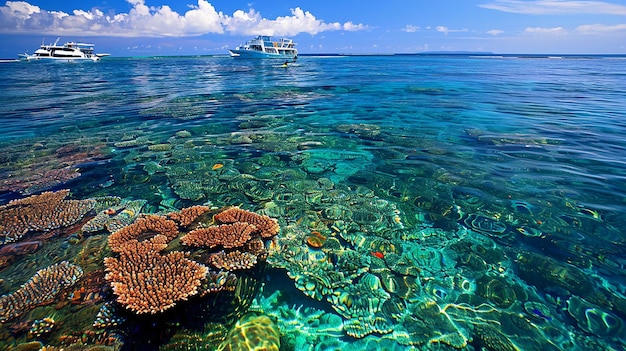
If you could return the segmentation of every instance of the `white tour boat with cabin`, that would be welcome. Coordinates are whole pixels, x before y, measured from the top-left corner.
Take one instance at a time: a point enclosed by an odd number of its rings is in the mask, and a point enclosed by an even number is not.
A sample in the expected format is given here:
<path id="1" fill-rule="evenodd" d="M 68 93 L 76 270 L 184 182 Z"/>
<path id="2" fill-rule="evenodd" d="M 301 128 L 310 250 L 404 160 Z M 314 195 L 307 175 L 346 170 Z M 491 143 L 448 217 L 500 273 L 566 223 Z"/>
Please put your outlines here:
<path id="1" fill-rule="evenodd" d="M 109 54 L 98 54 L 94 53 L 94 44 L 71 42 L 67 42 L 62 45 L 58 45 L 59 37 L 53 44 L 43 44 L 31 55 L 26 53 L 18 55 L 21 60 L 31 61 L 36 60 L 63 60 L 72 62 L 75 61 L 99 61 L 102 57 L 109 56 Z"/>
<path id="2" fill-rule="evenodd" d="M 274 58 L 288 60 L 296 60 L 299 53 L 295 47 L 296 44 L 290 39 L 282 38 L 278 41 L 272 41 L 271 36 L 260 35 L 255 38 L 246 42 L 245 44 L 239 46 L 235 49 L 229 49 L 231 56 L 237 58 Z"/>

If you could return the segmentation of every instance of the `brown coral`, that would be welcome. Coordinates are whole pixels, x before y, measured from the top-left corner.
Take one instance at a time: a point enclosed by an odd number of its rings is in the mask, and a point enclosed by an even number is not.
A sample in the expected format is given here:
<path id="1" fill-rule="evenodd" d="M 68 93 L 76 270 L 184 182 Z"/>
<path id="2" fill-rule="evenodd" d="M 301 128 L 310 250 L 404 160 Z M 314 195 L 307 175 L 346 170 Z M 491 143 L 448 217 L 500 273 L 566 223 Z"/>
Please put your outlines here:
<path id="1" fill-rule="evenodd" d="M 126 250 L 129 241 L 152 241 L 157 240 L 156 245 L 166 243 L 178 236 L 178 228 L 175 222 L 164 217 L 155 215 L 143 216 L 133 223 L 121 229 L 110 235 L 108 240 L 110 248 L 115 252 L 121 252 Z M 164 237 L 168 240 L 159 239 L 155 239 L 160 236 Z M 158 250 L 161 251 L 164 247 Z"/>
<path id="2" fill-rule="evenodd" d="M 226 248 L 234 248 L 243 246 L 252 236 L 258 230 L 256 226 L 252 224 L 241 222 L 236 223 L 225 224 L 203 228 L 193 230 L 181 238 L 181 242 L 185 245 L 192 246 L 206 247 L 213 248 L 219 246 Z"/>
<path id="3" fill-rule="evenodd" d="M 127 241 L 123 242 L 117 247 L 120 250 L 116 252 L 135 253 L 141 255 L 151 255 L 157 253 L 163 250 L 167 247 L 169 240 L 166 236 L 159 234 L 147 240 L 139 241 L 135 239 L 131 239 Z"/>
<path id="4" fill-rule="evenodd" d="M 76 223 L 95 206 L 95 200 L 90 199 L 84 200 L 65 200 L 69 193 L 68 189 L 55 192 L 45 192 L 39 195 L 35 195 L 25 198 L 11 201 L 7 204 L 0 207 L 0 245 L 18 240 L 29 231 L 50 231 L 59 228 L 69 226 Z"/>
<path id="5" fill-rule="evenodd" d="M 178 223 L 182 227 L 186 227 L 193 223 L 198 217 L 210 210 L 210 207 L 206 206 L 199 205 L 193 206 L 182 209 L 180 212 L 173 212 L 168 214 L 167 217 L 172 220 Z"/>
<path id="6" fill-rule="evenodd" d="M 278 234 L 280 228 L 276 220 L 267 216 L 258 214 L 235 207 L 231 207 L 219 213 L 214 216 L 215 221 L 221 223 L 228 223 L 243 222 L 252 224 L 257 227 L 260 233 L 263 238 L 270 238 Z"/>
<path id="7" fill-rule="evenodd" d="M 242 252 L 237 250 L 227 253 L 223 251 L 213 254 L 209 257 L 209 261 L 214 267 L 228 271 L 243 270 L 249 269 L 255 266 L 257 262 L 257 257 L 253 254 L 246 252 Z"/>
<path id="8" fill-rule="evenodd" d="M 40 305 L 52 302 L 57 295 L 64 289 L 73 285 L 82 276 L 83 272 L 79 266 L 64 261 L 36 272 L 35 275 L 15 292 L 11 294 L 0 296 L 0 322 L 5 322 L 20 315 L 30 309 Z"/>
<path id="9" fill-rule="evenodd" d="M 32 195 L 45 190 L 61 185 L 81 176 L 81 173 L 74 167 L 69 166 L 58 169 L 43 169 L 45 162 L 28 168 L 18 170 L 12 173 L 9 179 L 4 180 L 0 186 L 0 190 L 7 190 L 21 193 L 23 195 Z"/>
<path id="10" fill-rule="evenodd" d="M 196 294 L 203 278 L 208 274 L 208 269 L 204 266 L 187 258 L 185 253 L 177 251 L 164 255 L 150 249 L 150 241 L 137 243 L 140 252 L 132 251 L 121 251 L 120 258 L 108 257 L 104 261 L 107 271 L 106 278 L 110 283 L 119 303 L 138 314 L 155 313 L 162 312 L 172 307 L 178 302 Z"/>

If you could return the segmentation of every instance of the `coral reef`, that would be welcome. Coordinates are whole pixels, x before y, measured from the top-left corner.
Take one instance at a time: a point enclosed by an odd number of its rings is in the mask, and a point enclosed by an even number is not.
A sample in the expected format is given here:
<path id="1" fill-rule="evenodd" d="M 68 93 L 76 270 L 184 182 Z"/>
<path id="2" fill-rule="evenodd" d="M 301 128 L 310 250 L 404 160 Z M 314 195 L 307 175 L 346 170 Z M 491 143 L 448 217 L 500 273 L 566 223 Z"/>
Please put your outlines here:
<path id="1" fill-rule="evenodd" d="M 98 312 L 92 325 L 93 327 L 103 329 L 116 327 L 123 323 L 126 320 L 122 317 L 118 316 L 116 309 L 113 303 L 107 302 L 102 305 Z"/>
<path id="2" fill-rule="evenodd" d="M 62 190 L 54 192 L 45 192 L 39 195 L 33 195 L 29 197 L 12 201 L 7 204 L 0 207 L 0 245 L 16 241 L 30 231 L 50 231 L 59 228 L 69 226 L 78 222 L 87 213 L 93 209 L 95 201 L 90 199 L 84 200 L 68 200 L 64 199 L 69 195 L 69 190 Z"/>
<path id="3" fill-rule="evenodd" d="M 9 187 L 10 189 L 19 191 L 22 195 L 32 195 L 40 192 L 68 182 L 81 176 L 81 174 L 77 168 L 69 166 L 56 169 L 43 169 L 37 174 L 25 176 L 5 183 L 4 185 Z"/>
<path id="4" fill-rule="evenodd" d="M 5 153 L 2 157 L 2 169 L 7 171 L 0 182 L 0 192 L 10 191 L 19 193 L 26 196 L 31 195 L 62 186 L 80 177 L 82 173 L 81 165 L 90 162 L 96 162 L 105 157 L 108 152 L 103 142 L 94 138 L 87 138 L 83 136 L 76 140 L 68 140 L 65 134 L 62 138 L 56 133 L 49 133 L 49 139 L 43 138 L 34 143 L 30 141 L 23 143 L 11 143 L 11 152 Z"/>
<path id="5" fill-rule="evenodd" d="M 82 276 L 82 269 L 78 266 L 64 261 L 38 271 L 29 281 L 24 284 L 16 291 L 7 295 L 0 296 L 0 322 L 5 322 L 20 315 L 28 310 L 37 306 L 52 302 L 62 290 L 71 286 Z"/>
<path id="6" fill-rule="evenodd" d="M 251 224 L 242 222 L 236 222 L 238 223 L 226 224 L 196 229 L 190 232 L 181 238 L 182 243 L 189 246 L 196 246 L 213 248 L 220 246 L 226 248 L 232 248 L 241 247 L 252 238 L 252 235 L 259 231 L 257 227 Z"/>
<path id="7" fill-rule="evenodd" d="M 142 208 L 146 202 L 145 200 L 126 200 L 116 197 L 106 197 L 102 198 L 96 198 L 96 216 L 83 225 L 81 229 L 85 232 L 90 233 L 105 230 L 112 233 L 134 222 L 139 215 Z"/>
<path id="8" fill-rule="evenodd" d="M 140 218 L 132 224 L 117 231 L 109 236 L 109 245 L 113 251 L 119 253 L 119 257 L 107 257 L 104 261 L 107 272 L 105 278 L 111 285 L 119 303 L 128 309 L 140 314 L 161 312 L 172 307 L 179 301 L 184 300 L 198 292 L 198 288 L 208 272 L 207 267 L 189 259 L 185 253 L 178 251 L 171 252 L 165 256 L 160 253 L 179 233 L 176 223 L 162 216 L 150 215 Z"/>
<path id="9" fill-rule="evenodd" d="M 280 229 L 277 220 L 264 215 L 260 215 L 253 212 L 247 211 L 237 207 L 231 207 L 215 215 L 214 220 L 220 223 L 248 223 L 255 226 L 260 232 L 261 237 L 266 238 L 270 238 L 278 234 Z"/>
<path id="10" fill-rule="evenodd" d="M 183 227 L 187 227 L 193 223 L 198 217 L 210 210 L 208 206 L 197 205 L 182 209 L 180 212 L 172 212 L 167 215 L 168 218 L 174 221 Z"/>
<path id="11" fill-rule="evenodd" d="M 153 314 L 162 312 L 172 307 L 179 301 L 185 300 L 189 297 L 197 293 L 202 280 L 208 272 L 207 268 L 191 260 L 187 259 L 185 253 L 176 251 L 163 256 L 150 245 L 137 245 L 143 247 L 150 246 L 150 249 L 133 252 L 129 250 L 122 251 L 119 258 L 109 257 L 104 260 L 107 271 L 106 279 L 111 285 L 119 303 L 128 309 L 140 314 L 149 313 Z"/>
<path id="12" fill-rule="evenodd" d="M 173 221 L 166 218 L 166 217 L 155 215 L 149 215 L 138 219 L 133 223 L 115 232 L 109 236 L 108 240 L 110 248 L 116 252 L 128 251 L 126 247 L 131 241 L 142 241 L 151 240 L 159 236 L 164 236 L 166 240 L 166 243 L 178 236 L 179 233 L 177 224 Z"/>
<path id="13" fill-rule="evenodd" d="M 244 313 L 258 290 L 260 282 L 255 275 L 263 271 L 266 254 L 260 230 L 253 224 L 238 221 L 216 225 L 214 220 L 203 215 L 209 211 L 208 206 L 196 206 L 163 215 L 142 215 L 133 223 L 108 236 L 109 245 L 115 254 L 104 259 L 107 274 L 105 278 L 111 286 L 117 302 L 123 307 L 137 315 L 154 314 L 165 312 L 196 295 L 207 304 L 200 309 L 212 310 L 216 318 L 227 316 L 237 317 Z M 241 210 L 240 218 L 249 218 L 262 225 L 276 222 L 247 211 Z M 99 314 L 99 326 L 117 322 L 108 309 Z M 178 251 L 179 246 L 178 239 L 165 255 L 162 251 L 183 232 L 179 242 L 194 249 L 190 252 Z M 219 246 L 228 251 L 217 251 L 211 250 Z M 210 264 L 213 270 L 199 262 Z M 257 268 L 256 273 L 249 273 Z"/>
<path id="14" fill-rule="evenodd" d="M 240 91 L 209 84 L 211 89 L 190 89 L 198 80 L 170 64 L 153 66 L 169 72 L 149 78 L 161 82 L 172 73 L 184 80 L 180 91 L 171 92 L 145 85 L 145 75 L 132 82 L 140 109 L 127 109 L 120 94 L 96 90 L 111 87 L 107 79 L 71 97 L 66 106 L 86 106 L 98 119 L 77 118 L 82 111 L 27 110 L 35 118 L 44 113 L 46 127 L 33 134 L 21 131 L 1 142 L 8 152 L 0 153 L 0 267 L 1 311 L 8 319 L 0 324 L 0 350 L 109 350 L 117 331 L 127 343 L 125 349 L 216 350 L 230 326 L 247 311 L 263 282 L 268 292 L 280 295 L 272 303 L 254 307 L 277 325 L 282 349 L 289 350 L 540 350 L 544 351 L 621 350 L 626 344 L 626 302 L 623 280 L 625 266 L 622 165 L 591 157 L 577 158 L 580 144 L 569 137 L 581 132 L 588 144 L 603 152 L 619 150 L 621 145 L 603 134 L 554 121 L 525 134 L 515 134 L 519 123 L 529 126 L 555 110 L 524 92 L 531 90 L 591 102 L 577 89 L 556 90 L 541 81 L 522 84 L 505 104 L 479 103 L 458 98 L 465 93 L 478 97 L 473 74 L 448 84 L 436 78 L 389 80 L 385 73 L 365 85 L 352 81 L 318 85 L 315 68 L 299 80 Z M 77 282 L 38 302 L 48 292 L 17 290 L 37 270 L 62 261 L 78 264 L 84 273 Z M 94 197 L 95 206 L 72 224 L 50 213 L 64 206 L 63 192 L 47 193 L 3 205 L 15 196 L 36 194 L 64 185 L 71 186 L 73 196 L 126 195 L 134 198 Z M 242 320 L 223 349 L 252 348 L 266 331 L 242 327 Z M 201 83 L 221 81 L 202 58 Z M 112 151 L 106 162 L 93 162 L 105 142 Z M 38 276 L 26 284 L 64 286 L 63 280 L 48 281 Z M 49 112 L 76 123 L 64 126 L 49 118 Z M 246 67 L 225 72 L 234 77 L 251 73 Z M 599 114 L 584 114 L 588 120 L 611 112 L 602 108 Z M 504 117 L 502 125 L 489 125 L 489 119 Z M 577 107 L 568 105 L 572 117 Z"/>
<path id="15" fill-rule="evenodd" d="M 42 319 L 36 320 L 32 323 L 31 327 L 28 332 L 30 337 L 38 338 L 42 336 L 50 333 L 55 326 L 56 323 L 53 318 L 47 317 Z"/>

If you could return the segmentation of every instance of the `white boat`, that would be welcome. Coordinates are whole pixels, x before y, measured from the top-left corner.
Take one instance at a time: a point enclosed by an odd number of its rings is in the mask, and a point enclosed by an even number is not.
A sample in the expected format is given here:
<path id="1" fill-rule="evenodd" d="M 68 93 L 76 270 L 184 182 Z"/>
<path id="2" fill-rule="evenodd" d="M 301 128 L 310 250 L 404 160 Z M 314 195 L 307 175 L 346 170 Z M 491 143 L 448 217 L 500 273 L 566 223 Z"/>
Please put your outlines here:
<path id="1" fill-rule="evenodd" d="M 297 49 L 295 47 L 296 44 L 290 39 L 282 38 L 278 41 L 272 41 L 270 36 L 259 35 L 255 39 L 250 40 L 234 49 L 229 49 L 230 55 L 236 58 L 273 58 L 291 60 L 297 59 L 298 53 Z"/>
<path id="2" fill-rule="evenodd" d="M 27 53 L 19 54 L 18 57 L 22 60 L 30 61 L 35 60 L 57 60 L 73 62 L 76 61 L 99 61 L 102 57 L 109 56 L 109 54 L 98 54 L 94 53 L 94 44 L 74 42 L 67 42 L 62 45 L 58 45 L 59 38 L 52 44 L 42 44 L 32 55 Z"/>

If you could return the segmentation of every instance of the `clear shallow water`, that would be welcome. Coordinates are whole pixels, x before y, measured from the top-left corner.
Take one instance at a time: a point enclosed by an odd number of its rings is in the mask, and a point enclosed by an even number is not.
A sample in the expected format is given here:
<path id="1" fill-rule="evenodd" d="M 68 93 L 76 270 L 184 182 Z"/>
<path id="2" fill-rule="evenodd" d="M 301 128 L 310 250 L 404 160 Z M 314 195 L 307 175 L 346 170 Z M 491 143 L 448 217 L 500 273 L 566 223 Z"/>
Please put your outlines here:
<path id="1" fill-rule="evenodd" d="M 624 348 L 626 305 L 624 279 L 626 153 L 624 149 L 626 110 L 623 60 L 603 58 L 489 58 L 458 56 L 373 56 L 365 57 L 305 57 L 284 69 L 277 63 L 246 62 L 224 57 L 111 59 L 95 64 L 0 64 L 0 129 L 0 198 L 3 202 L 48 190 L 70 189 L 75 199 L 109 196 L 147 200 L 143 212 L 171 211 L 196 204 L 237 205 L 278 218 L 282 229 L 277 249 L 270 255 L 271 277 L 266 286 L 260 308 L 275 316 L 292 344 L 318 349 L 387 347 L 391 349 L 553 349 L 576 350 Z M 42 251 L 20 256 L 0 273 L 4 295 L 15 290 L 37 270 L 53 262 L 36 258 Z M 341 248 L 316 251 L 305 244 L 312 231 L 339 240 Z M 359 273 L 341 271 L 341 252 L 355 252 Z M 343 272 L 346 283 L 324 287 L 323 276 Z M 349 284 L 372 290 L 374 297 L 349 291 Z M 28 276 L 12 276 L 32 258 Z M 41 341 L 56 344 L 60 335 L 51 334 Z M 4 331 L 19 341 L 23 334 Z"/>

